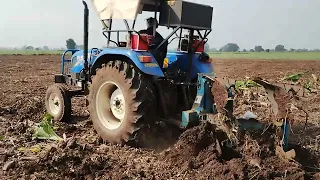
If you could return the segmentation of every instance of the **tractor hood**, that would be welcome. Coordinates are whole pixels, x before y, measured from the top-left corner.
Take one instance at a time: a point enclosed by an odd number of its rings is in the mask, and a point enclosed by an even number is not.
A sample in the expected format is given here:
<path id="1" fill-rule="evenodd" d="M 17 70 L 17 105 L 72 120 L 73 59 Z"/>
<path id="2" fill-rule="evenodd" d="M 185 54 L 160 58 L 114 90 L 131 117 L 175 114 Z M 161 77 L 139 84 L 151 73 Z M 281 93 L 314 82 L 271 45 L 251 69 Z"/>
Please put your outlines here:
<path id="1" fill-rule="evenodd" d="M 151 11 L 155 9 L 156 4 L 157 0 L 91 0 L 95 9 L 99 16 L 101 20 L 112 19 L 122 19 L 133 20 L 136 18 L 137 14 L 142 13 L 143 10 Z"/>

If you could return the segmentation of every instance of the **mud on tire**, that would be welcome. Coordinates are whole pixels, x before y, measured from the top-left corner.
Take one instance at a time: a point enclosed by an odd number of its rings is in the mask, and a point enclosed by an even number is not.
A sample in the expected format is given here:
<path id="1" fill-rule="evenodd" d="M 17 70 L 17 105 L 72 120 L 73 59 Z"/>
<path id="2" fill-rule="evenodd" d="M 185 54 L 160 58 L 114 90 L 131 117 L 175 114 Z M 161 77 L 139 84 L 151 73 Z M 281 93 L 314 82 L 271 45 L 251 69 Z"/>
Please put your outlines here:
<path id="1" fill-rule="evenodd" d="M 152 98 L 153 92 L 147 77 L 128 63 L 116 60 L 117 61 L 111 61 L 106 64 L 103 64 L 101 69 L 96 69 L 96 74 L 92 79 L 92 84 L 90 85 L 89 102 L 89 107 L 91 119 L 94 127 L 100 137 L 106 142 L 117 144 L 126 144 L 134 140 L 139 130 L 146 122 L 152 109 Z"/>

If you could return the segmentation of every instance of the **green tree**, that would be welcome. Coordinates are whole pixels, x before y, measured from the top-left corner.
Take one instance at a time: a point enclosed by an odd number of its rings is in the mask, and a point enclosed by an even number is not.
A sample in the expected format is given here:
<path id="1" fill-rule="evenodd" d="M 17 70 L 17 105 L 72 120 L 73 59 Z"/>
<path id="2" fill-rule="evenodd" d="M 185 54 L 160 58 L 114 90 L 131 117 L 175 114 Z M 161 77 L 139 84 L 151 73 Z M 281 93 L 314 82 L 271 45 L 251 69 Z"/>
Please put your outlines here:
<path id="1" fill-rule="evenodd" d="M 34 47 L 32 46 L 28 46 L 24 49 L 29 50 L 34 50 Z"/>
<path id="2" fill-rule="evenodd" d="M 285 49 L 284 45 L 278 45 L 275 47 L 275 51 L 279 52 L 283 52 L 287 50 Z"/>
<path id="3" fill-rule="evenodd" d="M 265 50 L 261 47 L 263 46 L 258 45 L 260 46 L 255 46 L 254 50 L 256 51 L 254 52 L 261 52 Z"/>
<path id="4" fill-rule="evenodd" d="M 67 49 L 76 49 L 76 45 L 75 41 L 71 38 L 67 40 L 66 39 L 66 43 Z"/>
<path id="5" fill-rule="evenodd" d="M 245 49 L 243 49 L 243 52 L 247 52 L 247 50 Z"/>
<path id="6" fill-rule="evenodd" d="M 254 49 L 251 49 L 248 51 L 253 52 L 254 52 Z"/>
<path id="7" fill-rule="evenodd" d="M 49 47 L 48 46 L 44 46 L 43 49 L 44 50 L 49 50 Z"/>
<path id="8" fill-rule="evenodd" d="M 221 47 L 219 51 L 226 52 L 238 52 L 240 48 L 239 47 L 237 44 L 233 43 L 229 43 L 225 45 L 226 46 Z"/>

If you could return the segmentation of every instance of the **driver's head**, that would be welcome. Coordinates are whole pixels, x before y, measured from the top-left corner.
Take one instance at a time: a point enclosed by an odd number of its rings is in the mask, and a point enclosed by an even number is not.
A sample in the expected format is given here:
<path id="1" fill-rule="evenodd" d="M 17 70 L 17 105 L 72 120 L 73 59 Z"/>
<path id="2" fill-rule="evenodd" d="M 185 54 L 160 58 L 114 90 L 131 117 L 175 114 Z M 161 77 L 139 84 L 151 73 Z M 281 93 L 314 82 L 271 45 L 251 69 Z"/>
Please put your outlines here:
<path id="1" fill-rule="evenodd" d="M 156 29 L 157 27 L 158 29 L 158 23 L 157 19 L 156 19 L 152 17 L 151 17 L 147 19 L 147 28 L 153 28 L 155 24 Z"/>

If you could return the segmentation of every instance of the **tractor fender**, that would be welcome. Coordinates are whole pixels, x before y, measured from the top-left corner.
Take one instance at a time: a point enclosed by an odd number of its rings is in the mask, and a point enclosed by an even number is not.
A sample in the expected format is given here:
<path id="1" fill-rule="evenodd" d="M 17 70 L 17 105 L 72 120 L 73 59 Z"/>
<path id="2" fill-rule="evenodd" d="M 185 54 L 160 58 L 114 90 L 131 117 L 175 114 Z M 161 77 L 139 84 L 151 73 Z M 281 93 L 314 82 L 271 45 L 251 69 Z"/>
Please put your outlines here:
<path id="1" fill-rule="evenodd" d="M 150 75 L 161 77 L 164 77 L 163 71 L 152 54 L 148 52 L 139 52 L 126 49 L 110 48 L 106 49 L 103 49 L 95 58 L 94 57 L 90 63 L 92 68 L 92 70 L 101 66 L 101 64 L 107 63 L 108 61 L 113 60 L 121 60 L 126 59 L 124 60 L 130 61 L 139 69 L 144 73 Z M 140 62 L 139 56 L 151 56 L 153 60 L 149 63 L 144 63 Z"/>

